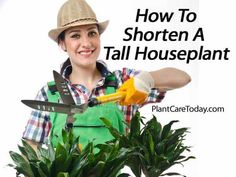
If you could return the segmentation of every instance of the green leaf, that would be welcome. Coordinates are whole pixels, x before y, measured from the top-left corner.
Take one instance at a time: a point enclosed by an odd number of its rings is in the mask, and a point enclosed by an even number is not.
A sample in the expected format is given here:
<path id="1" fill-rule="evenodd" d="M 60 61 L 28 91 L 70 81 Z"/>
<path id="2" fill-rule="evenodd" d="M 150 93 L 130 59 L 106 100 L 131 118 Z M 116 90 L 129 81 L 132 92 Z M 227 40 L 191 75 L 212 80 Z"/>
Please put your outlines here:
<path id="1" fill-rule="evenodd" d="M 58 173 L 57 177 L 69 177 L 69 173 L 63 172 L 59 172 L 61 173 Z"/>
<path id="2" fill-rule="evenodd" d="M 52 161 L 48 158 L 50 158 L 49 155 L 49 150 L 44 148 L 40 146 L 38 148 L 38 154 L 39 158 L 43 164 L 44 163 L 47 167 L 48 168 L 50 168 Z"/>
<path id="3" fill-rule="evenodd" d="M 51 141 L 48 145 L 48 156 L 47 156 L 50 161 L 54 161 L 55 159 L 55 151 L 53 145 L 53 144 Z"/>
<path id="4" fill-rule="evenodd" d="M 56 158 L 60 156 L 61 157 L 65 160 L 67 157 L 67 152 L 65 148 L 62 144 L 58 143 L 58 145 L 57 145 L 55 154 Z"/>
<path id="5" fill-rule="evenodd" d="M 163 127 L 161 138 L 162 140 L 166 138 L 169 134 L 171 129 L 171 126 L 175 123 L 180 121 L 177 120 L 173 120 L 175 121 L 172 121 Z"/>
<path id="6" fill-rule="evenodd" d="M 138 153 L 132 148 L 121 148 L 117 154 L 116 157 L 111 160 L 109 160 L 105 167 L 104 172 L 101 176 L 104 177 L 112 177 L 117 176 L 118 172 L 119 174 L 120 169 L 122 169 L 126 163 L 126 162 L 130 157 L 138 155 Z"/>
<path id="7" fill-rule="evenodd" d="M 148 135 L 148 143 L 151 157 L 155 156 L 154 155 L 154 144 L 153 139 L 150 133 L 146 134 Z"/>
<path id="8" fill-rule="evenodd" d="M 140 161 L 140 157 L 138 156 L 131 156 L 127 161 L 126 165 L 129 166 L 131 170 L 136 177 L 141 177 L 141 164 L 139 163 Z"/>
<path id="9" fill-rule="evenodd" d="M 152 177 L 156 176 L 160 176 L 161 171 L 160 170 L 160 169 L 153 167 L 155 166 L 151 166 L 147 168 L 147 174 L 149 175 L 146 175 Z"/>
<path id="10" fill-rule="evenodd" d="M 179 175 L 180 176 L 187 177 L 185 176 L 175 172 L 169 172 L 171 173 L 166 173 L 159 176 L 174 176 Z"/>
<path id="11" fill-rule="evenodd" d="M 82 148 L 81 150 L 78 145 L 79 145 L 79 138 L 81 137 L 77 136 L 79 137 L 73 138 L 73 140 L 71 144 L 71 148 L 70 153 L 74 152 L 79 153 L 81 153 Z"/>
<path id="12" fill-rule="evenodd" d="M 49 169 L 47 165 L 41 161 L 41 162 L 38 163 L 39 168 L 40 166 L 39 171 L 40 175 L 43 174 L 46 176 L 50 176 L 50 174 Z"/>
<path id="13" fill-rule="evenodd" d="M 40 177 L 49 177 L 49 175 L 47 175 L 43 172 L 41 168 L 38 168 L 38 170 Z"/>
<path id="14" fill-rule="evenodd" d="M 180 142 L 180 138 L 187 132 L 188 128 L 181 128 L 176 130 L 172 133 L 172 134 L 167 137 L 169 138 L 166 138 L 167 140 L 166 144 L 169 146 L 174 144 L 178 144 Z"/>
<path id="15" fill-rule="evenodd" d="M 64 143 L 68 142 L 68 132 L 66 130 L 62 129 L 62 135 L 63 143 L 66 144 Z"/>
<path id="16" fill-rule="evenodd" d="M 35 177 L 39 176 L 39 171 L 38 173 L 39 165 L 38 167 L 37 163 L 33 162 L 30 162 L 30 166 L 33 173 Z"/>
<path id="17" fill-rule="evenodd" d="M 130 138 L 134 138 L 140 135 L 140 114 L 138 111 L 132 119 L 131 118 L 130 131 L 129 138 L 132 139 Z"/>
<path id="18" fill-rule="evenodd" d="M 29 177 L 33 177 L 34 176 L 28 161 L 27 161 L 19 154 L 12 151 L 9 152 L 12 159 L 16 165 L 16 167 L 15 167 L 19 173 L 23 174 L 24 175 Z"/>
<path id="19" fill-rule="evenodd" d="M 142 120 L 147 118 L 144 117 L 142 116 L 141 115 L 140 122 L 142 125 L 145 125 L 144 121 Z"/>
<path id="20" fill-rule="evenodd" d="M 196 159 L 196 157 L 192 156 L 190 156 L 181 161 L 178 161 L 178 163 L 181 163 L 186 161 L 190 159 Z M 179 159 L 178 158 L 178 160 L 179 160 Z"/>
<path id="21" fill-rule="evenodd" d="M 29 160 L 28 155 L 25 149 L 25 147 L 18 145 L 18 149 L 20 150 L 21 154 L 23 154 L 27 159 L 28 160 Z"/>
<path id="22" fill-rule="evenodd" d="M 116 128 L 112 127 L 112 126 L 109 120 L 105 118 L 100 118 L 108 129 L 109 129 L 109 131 L 112 135 L 114 138 L 119 139 L 121 138 L 123 134 L 120 133 Z"/>
<path id="23" fill-rule="evenodd" d="M 105 162 L 103 161 L 99 161 L 95 166 L 90 169 L 92 170 L 89 170 L 89 175 L 93 175 L 97 177 L 98 177 L 102 174 L 105 164 Z"/>
<path id="24" fill-rule="evenodd" d="M 119 175 L 117 176 L 119 177 L 127 177 L 131 176 L 127 173 L 123 173 Z"/>
<path id="25" fill-rule="evenodd" d="M 56 175 L 58 172 L 67 170 L 67 168 L 69 164 L 66 164 L 67 157 L 67 153 L 65 147 L 59 143 L 58 144 L 56 148 L 55 156 L 56 156 L 54 161 L 52 162 L 51 169 L 52 170 L 54 175 Z"/>
<path id="26" fill-rule="evenodd" d="M 16 166 L 12 164 L 7 164 L 7 166 L 15 168 Z"/>
<path id="27" fill-rule="evenodd" d="M 161 136 L 162 128 L 161 124 L 158 122 L 155 116 L 153 116 L 153 118 L 147 122 L 143 129 L 142 134 L 141 133 L 142 137 L 145 136 L 145 135 L 147 131 L 151 133 L 152 136 L 155 143 L 156 145 L 160 140 Z M 145 140 L 144 141 L 145 143 Z"/>
<path id="28" fill-rule="evenodd" d="M 102 117 L 100 118 L 107 127 L 111 127 L 112 125 L 110 121 L 107 119 Z"/>
<path id="29" fill-rule="evenodd" d="M 26 159 L 33 160 L 38 160 L 38 159 L 37 155 L 35 151 L 31 146 L 31 145 L 28 144 L 26 140 L 22 139 L 22 143 L 25 148 L 23 149 L 25 150 L 21 149 L 22 150 L 23 150 L 25 154 L 24 155 L 28 158 Z"/>

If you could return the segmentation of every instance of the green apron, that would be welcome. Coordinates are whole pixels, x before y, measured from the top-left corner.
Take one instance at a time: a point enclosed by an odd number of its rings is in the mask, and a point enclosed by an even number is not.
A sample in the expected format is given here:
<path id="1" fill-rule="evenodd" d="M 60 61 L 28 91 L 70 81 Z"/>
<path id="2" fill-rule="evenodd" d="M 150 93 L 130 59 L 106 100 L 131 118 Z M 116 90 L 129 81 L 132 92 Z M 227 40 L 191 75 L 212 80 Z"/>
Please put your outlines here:
<path id="1" fill-rule="evenodd" d="M 124 122 L 124 116 L 115 103 L 107 103 L 96 106 L 92 107 L 88 107 L 88 108 L 84 113 L 80 114 L 75 114 L 74 116 L 75 120 L 73 124 L 73 131 L 76 137 L 80 136 L 79 142 L 84 148 L 89 142 L 93 141 L 95 145 L 96 144 L 103 143 L 110 140 L 114 138 L 110 133 L 108 129 L 104 126 L 103 122 L 99 119 L 102 117 L 107 119 L 111 122 L 113 127 L 117 129 L 119 132 L 124 133 L 125 131 L 124 125 L 123 120 Z M 58 142 L 62 142 L 62 137 L 61 132 L 65 127 L 67 116 L 66 114 L 56 113 L 50 113 L 50 118 L 52 125 L 50 136 L 54 147 L 57 147 Z M 47 93 L 49 103 L 50 102 L 58 102 L 59 98 L 59 92 L 52 93 L 49 89 Z M 106 89 L 105 94 L 110 94 L 115 92 L 115 88 L 108 86 Z"/>

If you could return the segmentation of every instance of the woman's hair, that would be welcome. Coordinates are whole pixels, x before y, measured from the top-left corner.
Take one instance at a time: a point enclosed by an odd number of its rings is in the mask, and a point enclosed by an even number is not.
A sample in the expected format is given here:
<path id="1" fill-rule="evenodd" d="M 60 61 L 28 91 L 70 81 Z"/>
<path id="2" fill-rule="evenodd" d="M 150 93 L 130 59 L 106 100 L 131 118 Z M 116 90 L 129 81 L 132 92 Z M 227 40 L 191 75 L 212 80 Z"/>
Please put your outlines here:
<path id="1" fill-rule="evenodd" d="M 60 71 L 60 73 L 62 76 L 65 69 L 66 68 L 71 65 L 70 59 L 68 58 L 63 64 Z M 70 70 L 69 74 L 71 72 Z"/>
<path id="2" fill-rule="evenodd" d="M 58 45 L 60 41 L 64 41 L 65 37 L 65 31 L 63 31 L 63 33 L 62 31 L 58 37 Z"/>
<path id="3" fill-rule="evenodd" d="M 68 58 L 63 64 L 61 68 L 60 73 L 62 75 L 64 71 L 67 66 L 71 65 L 70 59 Z M 65 31 L 64 31 L 61 33 L 60 34 L 58 37 L 58 46 L 60 42 L 60 41 L 64 41 L 65 37 Z"/>

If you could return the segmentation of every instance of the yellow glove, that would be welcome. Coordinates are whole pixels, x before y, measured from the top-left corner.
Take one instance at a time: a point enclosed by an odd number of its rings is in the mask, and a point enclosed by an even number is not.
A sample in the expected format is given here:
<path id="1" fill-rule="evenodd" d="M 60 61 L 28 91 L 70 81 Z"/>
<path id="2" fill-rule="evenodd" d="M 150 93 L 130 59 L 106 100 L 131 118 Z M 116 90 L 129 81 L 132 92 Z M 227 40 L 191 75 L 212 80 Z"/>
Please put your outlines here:
<path id="1" fill-rule="evenodd" d="M 143 71 L 136 75 L 135 77 L 131 78 L 124 82 L 118 90 L 119 93 L 119 91 L 124 92 L 126 93 L 126 97 L 121 101 L 120 102 L 121 105 L 141 104 L 142 104 L 145 102 L 148 95 L 152 87 L 153 89 L 154 85 L 154 80 L 150 74 L 149 72 Z"/>

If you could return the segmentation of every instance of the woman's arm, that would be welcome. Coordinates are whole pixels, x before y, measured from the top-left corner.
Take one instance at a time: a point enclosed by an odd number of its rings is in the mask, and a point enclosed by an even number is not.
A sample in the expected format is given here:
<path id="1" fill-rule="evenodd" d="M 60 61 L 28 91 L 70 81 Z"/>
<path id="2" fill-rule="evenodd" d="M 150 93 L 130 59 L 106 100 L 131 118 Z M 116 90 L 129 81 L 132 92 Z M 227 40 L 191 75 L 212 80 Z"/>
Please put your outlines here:
<path id="1" fill-rule="evenodd" d="M 131 78 L 127 80 L 122 84 L 118 90 L 118 91 L 125 92 L 126 94 L 125 98 L 119 102 L 121 105 L 142 104 L 146 101 L 146 99 L 152 88 L 157 88 L 159 92 L 163 92 L 174 89 L 179 88 L 184 86 L 191 81 L 191 79 L 189 75 L 185 72 L 174 68 L 166 68 L 155 71 L 150 72 L 144 71 L 142 71 L 138 74 Z"/>
<path id="2" fill-rule="evenodd" d="M 154 80 L 154 87 L 157 88 L 158 88 L 158 90 L 162 92 L 182 87 L 189 83 L 191 81 L 191 77 L 185 72 L 181 70 L 175 68 L 167 67 L 169 68 L 164 68 L 159 70 L 150 72 L 150 73 Z"/>

